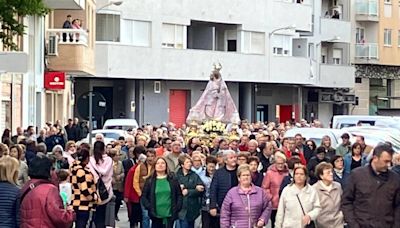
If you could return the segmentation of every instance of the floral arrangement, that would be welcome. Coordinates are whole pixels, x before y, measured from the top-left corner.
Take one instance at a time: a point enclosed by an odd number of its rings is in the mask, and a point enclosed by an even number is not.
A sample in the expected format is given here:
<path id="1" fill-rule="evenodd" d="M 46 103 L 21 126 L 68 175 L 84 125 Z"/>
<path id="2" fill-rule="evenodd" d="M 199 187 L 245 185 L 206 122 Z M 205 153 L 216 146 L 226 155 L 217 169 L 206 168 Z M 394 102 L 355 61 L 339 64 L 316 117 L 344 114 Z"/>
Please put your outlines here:
<path id="1" fill-rule="evenodd" d="M 202 128 L 203 132 L 207 134 L 216 133 L 217 135 L 221 135 L 225 133 L 226 128 L 226 124 L 219 121 L 213 120 L 209 120 L 205 122 L 204 122 L 202 126 Z"/>

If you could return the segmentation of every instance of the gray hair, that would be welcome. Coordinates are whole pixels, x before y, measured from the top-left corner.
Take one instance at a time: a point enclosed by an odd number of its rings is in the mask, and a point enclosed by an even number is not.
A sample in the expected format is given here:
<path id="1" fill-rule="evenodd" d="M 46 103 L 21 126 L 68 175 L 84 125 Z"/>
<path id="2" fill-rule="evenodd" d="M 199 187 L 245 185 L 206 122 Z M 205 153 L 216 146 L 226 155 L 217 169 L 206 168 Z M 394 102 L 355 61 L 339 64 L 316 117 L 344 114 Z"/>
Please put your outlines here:
<path id="1" fill-rule="evenodd" d="M 227 159 L 228 155 L 233 154 L 237 155 L 236 154 L 236 152 L 230 149 L 226 150 L 223 150 L 221 151 L 223 155 L 223 157 L 224 163 Z"/>

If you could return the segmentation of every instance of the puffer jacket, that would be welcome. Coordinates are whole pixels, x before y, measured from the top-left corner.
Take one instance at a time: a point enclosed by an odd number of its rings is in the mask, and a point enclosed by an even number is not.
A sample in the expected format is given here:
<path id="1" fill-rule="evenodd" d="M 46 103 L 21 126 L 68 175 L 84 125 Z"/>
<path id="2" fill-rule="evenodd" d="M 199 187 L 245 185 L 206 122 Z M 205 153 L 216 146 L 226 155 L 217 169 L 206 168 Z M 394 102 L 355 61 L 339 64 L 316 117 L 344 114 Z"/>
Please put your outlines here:
<path id="1" fill-rule="evenodd" d="M 284 188 L 284 189 L 280 198 L 279 205 L 276 217 L 275 226 L 277 228 L 303 228 L 302 219 L 304 215 L 299 202 L 296 196 L 297 194 L 306 214 L 310 216 L 311 220 L 315 221 L 319 214 L 321 210 L 319 199 L 316 190 L 308 184 L 303 188 L 299 189 L 296 185 L 292 184 Z"/>
<path id="2" fill-rule="evenodd" d="M 71 227 L 72 223 L 75 219 L 75 212 L 71 210 L 65 210 L 63 206 L 62 200 L 59 194 L 58 188 L 54 185 L 50 183 L 44 183 L 39 185 L 30 191 L 22 201 L 20 207 L 21 224 L 20 228 L 56 228 L 67 228 Z M 28 181 L 21 190 L 21 194 L 25 192 L 27 188 L 29 188 L 30 184 L 35 183 L 41 180 L 33 179 Z"/>
<path id="3" fill-rule="evenodd" d="M 262 187 L 264 190 L 266 194 L 269 199 L 272 199 L 272 206 L 273 210 L 278 208 L 279 200 L 279 190 L 284 177 L 288 175 L 288 170 L 286 166 L 285 167 L 282 171 L 278 171 L 275 164 L 273 164 L 269 169 L 264 177 L 263 184 L 262 182 Z"/>
<path id="4" fill-rule="evenodd" d="M 229 228 L 233 227 L 242 228 L 251 228 L 258 223 L 259 218 L 268 223 L 272 210 L 270 200 L 262 189 L 258 186 L 252 185 L 251 191 L 247 194 L 241 190 L 239 186 L 233 187 L 227 194 L 222 205 L 221 211 L 220 226 L 222 228 Z M 247 207 L 251 210 L 246 210 Z"/>

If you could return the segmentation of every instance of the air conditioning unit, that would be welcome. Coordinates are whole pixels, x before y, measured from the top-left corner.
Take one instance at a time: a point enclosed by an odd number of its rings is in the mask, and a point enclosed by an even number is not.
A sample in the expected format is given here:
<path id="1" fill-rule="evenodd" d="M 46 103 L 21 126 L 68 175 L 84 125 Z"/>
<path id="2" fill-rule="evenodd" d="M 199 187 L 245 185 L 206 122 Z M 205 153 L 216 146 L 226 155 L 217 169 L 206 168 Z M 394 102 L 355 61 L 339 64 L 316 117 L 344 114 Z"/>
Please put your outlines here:
<path id="1" fill-rule="evenodd" d="M 55 35 L 50 35 L 48 41 L 47 51 L 47 55 L 53 56 L 57 56 L 58 54 L 58 37 Z"/>

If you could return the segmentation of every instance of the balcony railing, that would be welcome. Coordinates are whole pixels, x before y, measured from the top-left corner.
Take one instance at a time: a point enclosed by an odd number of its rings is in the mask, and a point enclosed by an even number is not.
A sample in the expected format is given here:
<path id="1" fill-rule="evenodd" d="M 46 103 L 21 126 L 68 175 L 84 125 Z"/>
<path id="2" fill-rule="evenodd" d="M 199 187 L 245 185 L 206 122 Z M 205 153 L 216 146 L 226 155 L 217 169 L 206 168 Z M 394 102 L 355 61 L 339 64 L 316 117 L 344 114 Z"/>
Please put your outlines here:
<path id="1" fill-rule="evenodd" d="M 378 45 L 375 43 L 366 43 L 360 44 L 360 43 L 355 45 L 356 47 L 356 52 L 355 56 L 356 58 L 373 59 L 378 59 Z"/>
<path id="2" fill-rule="evenodd" d="M 377 0 L 357 0 L 356 3 L 356 14 L 361 15 L 374 16 L 378 16 L 379 8 L 379 1 Z"/>
<path id="3" fill-rule="evenodd" d="M 47 29 L 47 32 L 49 40 L 54 40 L 59 44 L 65 44 L 74 45 L 78 44 L 83 45 L 88 45 L 88 34 L 85 30 L 79 29 Z"/>

